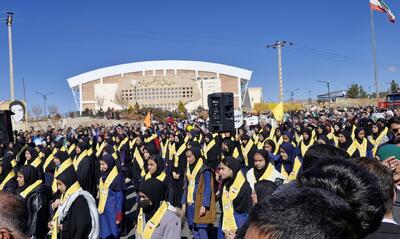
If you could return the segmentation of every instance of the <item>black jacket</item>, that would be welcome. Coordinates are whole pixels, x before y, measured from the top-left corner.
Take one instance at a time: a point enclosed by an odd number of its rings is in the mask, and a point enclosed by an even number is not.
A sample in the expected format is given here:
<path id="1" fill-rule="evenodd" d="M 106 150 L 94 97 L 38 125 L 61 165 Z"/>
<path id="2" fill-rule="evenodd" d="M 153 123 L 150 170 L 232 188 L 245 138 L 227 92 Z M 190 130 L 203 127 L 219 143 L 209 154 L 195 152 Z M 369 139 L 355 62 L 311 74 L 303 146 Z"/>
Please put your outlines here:
<path id="1" fill-rule="evenodd" d="M 30 234 L 35 238 L 45 238 L 48 231 L 48 227 L 47 226 L 50 215 L 49 212 L 49 203 L 50 191 L 45 185 L 41 185 L 29 194 L 26 199 L 26 203 L 29 215 L 28 225 L 30 225 Z"/>
<path id="2" fill-rule="evenodd" d="M 400 226 L 395 224 L 390 223 L 382 222 L 380 226 L 377 231 L 367 236 L 366 239 L 396 239 L 400 238 Z"/>

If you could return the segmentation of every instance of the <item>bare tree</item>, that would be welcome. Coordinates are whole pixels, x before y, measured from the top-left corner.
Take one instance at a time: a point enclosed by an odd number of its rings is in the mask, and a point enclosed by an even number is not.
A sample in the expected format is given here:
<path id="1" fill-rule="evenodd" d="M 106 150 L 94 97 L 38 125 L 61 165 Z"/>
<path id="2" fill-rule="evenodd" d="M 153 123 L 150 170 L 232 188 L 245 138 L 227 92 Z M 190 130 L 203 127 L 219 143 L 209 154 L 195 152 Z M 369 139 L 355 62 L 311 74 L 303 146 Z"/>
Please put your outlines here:
<path id="1" fill-rule="evenodd" d="M 105 97 L 96 97 L 96 105 L 100 108 L 98 109 L 102 109 L 104 104 L 105 99 L 103 98 Z"/>
<path id="2" fill-rule="evenodd" d="M 36 117 L 37 118 L 41 116 L 43 112 L 43 108 L 39 105 L 33 105 L 31 109 L 32 112 Z"/>
<path id="3" fill-rule="evenodd" d="M 122 96 L 118 94 L 118 92 L 115 94 L 114 103 L 118 105 L 124 110 L 128 108 L 128 104 L 129 105 L 127 100 L 125 100 Z"/>
<path id="4" fill-rule="evenodd" d="M 58 106 L 54 105 L 50 105 L 46 108 L 48 108 L 49 114 L 53 115 L 58 113 Z"/>

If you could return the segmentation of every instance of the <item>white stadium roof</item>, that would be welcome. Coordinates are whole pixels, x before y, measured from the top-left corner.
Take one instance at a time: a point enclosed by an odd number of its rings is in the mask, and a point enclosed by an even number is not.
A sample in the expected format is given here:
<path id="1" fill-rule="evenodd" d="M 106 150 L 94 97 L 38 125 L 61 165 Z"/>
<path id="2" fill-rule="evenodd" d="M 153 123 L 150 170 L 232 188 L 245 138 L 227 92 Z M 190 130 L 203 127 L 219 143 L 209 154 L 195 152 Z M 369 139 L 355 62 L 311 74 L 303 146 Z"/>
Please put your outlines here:
<path id="1" fill-rule="evenodd" d="M 78 75 L 67 79 L 68 83 L 71 88 L 94 80 L 106 77 L 118 75 L 132 72 L 136 72 L 154 70 L 166 70 L 168 69 L 185 70 L 202 71 L 213 72 L 233 76 L 243 79 L 250 80 L 252 73 L 252 71 L 236 67 L 215 63 L 196 61 L 170 60 L 164 60 L 160 61 L 150 61 L 138 62 L 123 64 L 107 67 L 101 68 Z"/>

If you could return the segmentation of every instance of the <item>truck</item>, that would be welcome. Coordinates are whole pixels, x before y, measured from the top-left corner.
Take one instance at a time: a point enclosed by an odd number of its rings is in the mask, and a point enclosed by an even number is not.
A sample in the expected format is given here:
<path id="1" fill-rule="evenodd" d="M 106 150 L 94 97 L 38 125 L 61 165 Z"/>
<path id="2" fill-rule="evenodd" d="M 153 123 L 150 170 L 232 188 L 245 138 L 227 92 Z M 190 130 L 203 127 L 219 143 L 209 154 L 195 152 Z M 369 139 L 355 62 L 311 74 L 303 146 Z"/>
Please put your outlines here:
<path id="1" fill-rule="evenodd" d="M 390 92 L 383 101 L 379 101 L 378 103 L 378 107 L 381 108 L 388 109 L 392 109 L 398 107 L 400 107 L 400 92 Z"/>

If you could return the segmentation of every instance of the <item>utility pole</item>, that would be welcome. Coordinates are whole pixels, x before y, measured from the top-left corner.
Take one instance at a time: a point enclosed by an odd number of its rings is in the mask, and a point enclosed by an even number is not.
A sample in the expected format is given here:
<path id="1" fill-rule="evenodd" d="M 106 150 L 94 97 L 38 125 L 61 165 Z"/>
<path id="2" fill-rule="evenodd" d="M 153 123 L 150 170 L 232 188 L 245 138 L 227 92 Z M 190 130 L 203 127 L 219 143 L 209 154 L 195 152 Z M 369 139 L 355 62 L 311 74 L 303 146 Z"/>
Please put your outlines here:
<path id="1" fill-rule="evenodd" d="M 331 101 L 330 86 L 330 82 L 328 81 L 318 80 L 318 82 L 325 83 L 326 83 L 328 91 L 328 95 L 329 103 Z"/>
<path id="2" fill-rule="evenodd" d="M 309 104 L 311 104 L 312 103 L 311 90 L 308 90 L 309 96 Z"/>
<path id="3" fill-rule="evenodd" d="M 272 45 L 267 45 L 267 49 L 268 48 L 278 49 L 278 71 L 279 89 L 279 94 L 280 102 L 283 102 L 283 82 L 282 63 L 282 47 L 288 44 L 291 45 L 293 45 L 293 43 L 285 41 L 277 41 Z"/>
<path id="4" fill-rule="evenodd" d="M 13 62 L 12 40 L 12 28 L 13 16 L 13 12 L 7 12 L 7 20 L 8 32 L 9 50 L 9 60 L 10 78 L 10 93 L 11 101 L 13 101 L 15 100 L 14 81 Z"/>
<path id="5" fill-rule="evenodd" d="M 47 120 L 47 116 L 46 107 L 47 96 L 53 94 L 54 92 L 43 93 L 36 91 L 35 92 L 35 93 L 41 95 L 43 97 L 44 111 L 45 120 Z"/>

